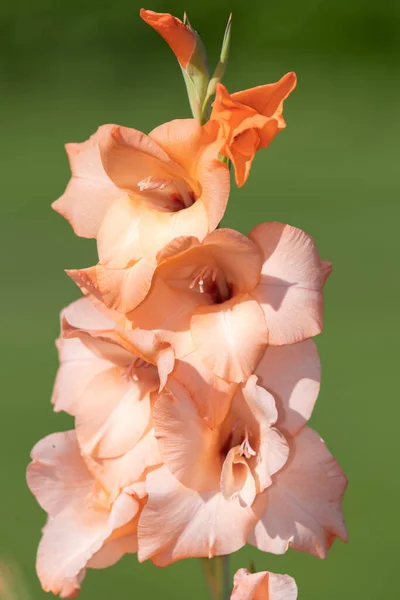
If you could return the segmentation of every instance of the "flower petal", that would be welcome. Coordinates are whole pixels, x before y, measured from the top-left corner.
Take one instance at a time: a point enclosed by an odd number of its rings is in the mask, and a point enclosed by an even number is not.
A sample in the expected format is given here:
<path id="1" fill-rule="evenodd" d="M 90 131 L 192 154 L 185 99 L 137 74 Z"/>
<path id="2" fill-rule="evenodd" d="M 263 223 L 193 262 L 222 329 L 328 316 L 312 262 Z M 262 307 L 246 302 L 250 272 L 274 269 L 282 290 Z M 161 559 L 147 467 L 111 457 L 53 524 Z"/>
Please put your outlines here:
<path id="1" fill-rule="evenodd" d="M 173 212 L 147 211 L 143 213 L 139 226 L 139 236 L 141 248 L 145 257 L 149 260 L 154 260 L 158 252 L 162 250 L 164 246 L 172 241 L 177 237 L 184 236 L 194 236 L 199 239 L 203 239 L 209 231 L 209 220 L 206 208 L 203 202 L 197 200 L 189 207 Z M 157 235 L 153 235 L 156 230 Z"/>
<path id="2" fill-rule="evenodd" d="M 163 461 L 171 472 L 182 484 L 198 491 L 218 489 L 221 466 L 218 443 L 218 432 L 213 432 L 197 413 L 196 407 L 182 387 L 177 397 L 171 394 L 164 394 L 159 396 L 153 408 L 153 420 L 155 434 Z"/>
<path id="3" fill-rule="evenodd" d="M 276 425 L 278 429 L 288 436 L 294 436 L 306 423 L 310 417 L 319 392 L 320 382 L 320 362 L 316 346 L 313 340 L 307 340 L 300 343 L 282 346 L 268 346 L 256 369 L 256 374 L 260 385 L 271 392 L 274 397 L 278 411 L 278 419 Z"/>
<path id="4" fill-rule="evenodd" d="M 149 429 L 130 451 L 116 458 L 101 460 L 88 456 L 84 457 L 90 471 L 99 477 L 103 486 L 109 492 L 111 501 L 119 495 L 121 489 L 129 487 L 135 497 L 142 499 L 146 496 L 145 489 L 140 494 L 138 487 L 143 486 L 143 476 L 148 469 L 152 469 L 163 464 L 161 459 L 157 442 L 155 438 L 153 429 Z M 140 484 L 136 483 L 140 480 Z"/>
<path id="5" fill-rule="evenodd" d="M 232 94 L 232 99 L 250 107 L 262 115 L 267 117 L 276 119 L 277 123 L 278 129 L 283 129 L 286 125 L 282 115 L 283 107 L 283 102 L 295 88 L 297 82 L 295 73 L 290 72 L 285 75 L 276 83 L 258 86 L 250 89 L 238 92 Z M 261 147 L 266 147 L 272 140 L 267 138 L 261 140 Z"/>
<path id="6" fill-rule="evenodd" d="M 263 223 L 253 228 L 248 237 L 258 245 L 264 256 L 264 263 L 260 282 L 252 295 L 260 304 L 264 311 L 269 333 L 269 344 L 280 345 L 298 342 L 318 334 L 322 330 L 323 304 L 323 286 L 331 270 L 331 264 L 320 259 L 312 238 L 301 230 L 279 223 Z"/>
<path id="7" fill-rule="evenodd" d="M 78 407 L 80 398 L 87 386 L 97 374 L 111 367 L 111 363 L 107 360 L 102 360 L 94 354 L 78 339 L 67 339 L 59 338 L 56 343 L 58 351 L 60 364 L 56 377 L 51 400 L 54 407 L 55 412 L 64 411 L 74 416 Z"/>
<path id="8" fill-rule="evenodd" d="M 123 454 L 134 447 L 148 427 L 150 419 L 150 392 L 158 388 L 158 377 L 153 380 L 136 381 L 124 376 L 124 371 L 117 367 L 108 370 L 95 377 L 82 396 L 76 418 L 76 433 L 83 452 L 101 458 L 112 458 Z"/>
<path id="9" fill-rule="evenodd" d="M 198 304 L 198 294 L 179 289 L 175 289 L 165 283 L 160 277 L 155 277 L 150 292 L 142 303 L 134 310 L 127 314 L 127 318 L 131 321 L 133 327 L 153 331 L 159 340 L 170 343 L 177 358 L 190 353 L 194 349 L 190 334 L 190 319 L 194 309 Z"/>
<path id="10" fill-rule="evenodd" d="M 248 541 L 263 551 L 281 554 L 285 552 L 289 546 L 301 551 L 306 551 L 319 557 L 324 558 L 336 537 L 347 540 L 347 533 L 342 514 L 341 504 L 347 481 L 340 467 L 316 432 L 306 426 L 298 435 L 290 440 L 290 458 L 284 469 L 278 473 L 272 486 L 257 498 L 255 510 L 261 510 L 262 514 L 250 536 Z"/>
<path id="11" fill-rule="evenodd" d="M 255 481 L 250 468 L 245 458 L 240 452 L 240 445 L 230 449 L 224 461 L 221 473 L 221 492 L 228 501 L 238 498 L 242 505 L 247 506 L 251 506 L 255 499 L 257 493 Z"/>
<path id="12" fill-rule="evenodd" d="M 247 292 L 251 292 L 256 286 L 259 280 L 262 266 L 262 256 L 257 246 L 250 241 L 247 237 L 236 231 L 231 229 L 218 229 L 207 236 L 203 243 L 204 249 L 211 250 L 214 258 L 233 289 L 232 293 L 237 294 Z"/>
<path id="13" fill-rule="evenodd" d="M 139 225 L 144 214 L 148 209 L 147 204 L 134 196 L 125 195 L 115 201 L 105 216 L 97 237 L 97 245 L 99 258 L 99 262 L 104 266 L 111 268 L 123 268 L 133 261 L 139 260 L 142 256 L 139 241 Z"/>
<path id="14" fill-rule="evenodd" d="M 99 148 L 99 144 L 110 136 L 111 132 L 116 126 L 112 125 L 102 125 L 90 139 L 82 143 L 67 144 L 66 149 L 71 167 L 72 177 L 64 193 L 52 206 L 54 210 L 65 217 L 70 223 L 77 235 L 90 238 L 96 237 L 104 217 L 114 200 L 122 196 L 124 192 L 114 185 L 105 172 L 102 163 Z"/>
<path id="15" fill-rule="evenodd" d="M 193 182 L 198 182 L 198 197 L 194 205 L 181 213 L 188 214 L 197 203 L 205 206 L 207 217 L 207 232 L 213 231 L 220 222 L 225 212 L 230 192 L 230 176 L 228 166 L 218 158 L 220 150 L 220 144 L 217 138 L 219 129 L 218 123 L 210 121 L 201 127 L 196 119 L 182 119 L 163 124 L 152 131 L 149 135 L 154 140 L 167 152 L 169 156 L 187 172 Z M 200 240 L 205 236 L 197 229 L 180 229 L 181 233 L 174 235 L 194 235 Z"/>
<path id="16" fill-rule="evenodd" d="M 194 351 L 175 363 L 175 368 L 171 374 L 168 384 L 169 389 L 174 392 L 173 381 L 175 380 L 182 384 L 189 393 L 197 408 L 198 413 L 207 423 L 212 428 L 217 427 L 225 418 L 229 409 L 231 402 L 238 384 L 228 382 L 214 374 L 198 357 Z"/>
<path id="17" fill-rule="evenodd" d="M 171 48 L 183 69 L 185 69 L 195 49 L 196 43 L 196 38 L 195 34 L 189 27 L 185 25 L 177 18 L 168 13 L 157 13 L 150 10 L 146 10 L 142 8 L 140 11 L 140 15 L 143 20 L 157 31 L 164 39 Z"/>
<path id="18" fill-rule="evenodd" d="M 231 596 L 231 600 L 296 600 L 298 593 L 297 586 L 294 579 L 287 575 L 283 575 L 272 573 L 267 571 L 255 573 L 251 573 L 246 569 L 241 568 L 237 571 L 234 577 L 234 588 Z"/>
<path id="19" fill-rule="evenodd" d="M 28 486 L 40 505 L 50 516 L 54 517 L 79 497 L 82 501 L 92 490 L 93 480 L 79 452 L 75 431 L 68 431 L 52 434 L 39 441 L 34 447 L 31 452 L 32 461 L 27 468 L 27 480 Z"/>
<path id="20" fill-rule="evenodd" d="M 121 189 L 134 194 L 140 194 L 140 188 L 138 184 L 150 176 L 155 179 L 167 180 L 173 178 L 182 176 L 182 170 L 171 160 L 166 152 L 151 138 L 140 131 L 130 128 L 117 126 L 110 130 L 110 135 L 102 139 L 100 143 L 100 152 L 104 169 L 110 179 Z"/>
<path id="21" fill-rule="evenodd" d="M 139 521 L 138 536 L 139 544 L 138 557 L 141 562 L 149 558 L 159 566 L 164 566 L 181 559 L 191 557 L 211 557 L 217 555 L 229 554 L 239 549 L 245 544 L 248 532 L 254 523 L 255 516 L 251 508 L 241 507 L 238 500 L 226 501 L 221 493 L 209 492 L 199 493 L 183 486 L 165 467 L 149 472 L 146 482 L 148 501 L 141 514 Z"/>
<path id="22" fill-rule="evenodd" d="M 122 537 L 118 537 L 115 539 L 110 539 L 101 547 L 99 551 L 95 553 L 89 561 L 87 565 L 89 568 L 100 569 L 106 568 L 112 566 L 122 558 L 122 556 L 128 553 L 137 553 L 138 544 L 137 543 L 137 534 L 131 533 L 130 535 L 126 535 Z"/>
<path id="23" fill-rule="evenodd" d="M 81 582 L 85 575 L 85 568 L 88 562 L 101 548 L 113 531 L 133 519 L 138 509 L 138 503 L 134 498 L 126 494 L 122 493 L 114 505 L 110 514 L 106 510 L 94 509 L 88 504 L 77 503 L 72 504 L 54 518 L 49 519 L 43 531 L 43 536 L 39 546 L 36 566 L 38 575 L 44 590 L 57 594 L 64 598 L 72 598 L 76 596 L 80 588 Z M 121 556 L 119 549 L 114 562 Z"/>
<path id="24" fill-rule="evenodd" d="M 268 341 L 265 321 L 263 313 L 258 304 L 246 293 L 221 304 L 200 307 L 196 309 L 191 320 L 191 332 L 194 345 L 197 354 L 204 364 L 218 376 L 230 382 L 238 382 L 245 381 L 254 370 Z M 212 336 L 212 344 L 210 344 L 210 336 Z"/>
<path id="25" fill-rule="evenodd" d="M 287 461 L 289 454 L 289 448 L 285 439 L 279 431 L 271 426 L 276 422 L 278 415 L 273 396 L 263 388 L 257 384 L 257 376 L 251 375 L 242 390 L 244 400 L 258 424 L 259 430 L 259 449 L 257 455 L 257 461 L 254 469 L 254 473 L 257 479 L 258 492 L 262 492 L 271 485 L 272 481 L 271 476 L 281 470 Z M 239 406 L 236 411 L 240 414 Z M 237 399 L 234 406 L 238 406 Z"/>

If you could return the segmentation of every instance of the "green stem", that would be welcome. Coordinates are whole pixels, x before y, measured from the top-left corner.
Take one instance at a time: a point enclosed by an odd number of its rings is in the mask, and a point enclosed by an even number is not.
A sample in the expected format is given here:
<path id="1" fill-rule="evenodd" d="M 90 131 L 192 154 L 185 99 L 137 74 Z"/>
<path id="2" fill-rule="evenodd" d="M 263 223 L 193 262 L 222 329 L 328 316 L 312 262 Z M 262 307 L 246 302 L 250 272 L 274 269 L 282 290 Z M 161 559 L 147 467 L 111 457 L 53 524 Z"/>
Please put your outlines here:
<path id="1" fill-rule="evenodd" d="M 229 561 L 229 555 L 219 556 L 211 559 L 201 558 L 203 569 L 210 592 L 212 600 L 230 600 L 231 587 Z"/>
<path id="2" fill-rule="evenodd" d="M 201 562 L 204 574 L 210 593 L 212 600 L 219 600 L 219 591 L 218 586 L 216 581 L 213 566 L 212 559 L 202 558 Z"/>

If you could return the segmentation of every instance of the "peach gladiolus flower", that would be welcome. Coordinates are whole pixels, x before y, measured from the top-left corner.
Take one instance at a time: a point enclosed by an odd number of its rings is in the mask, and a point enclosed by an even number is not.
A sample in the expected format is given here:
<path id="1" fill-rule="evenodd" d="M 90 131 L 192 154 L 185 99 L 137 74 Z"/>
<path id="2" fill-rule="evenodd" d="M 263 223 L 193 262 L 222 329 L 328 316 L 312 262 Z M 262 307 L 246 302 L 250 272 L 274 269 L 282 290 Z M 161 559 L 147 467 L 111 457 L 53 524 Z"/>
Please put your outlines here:
<path id="1" fill-rule="evenodd" d="M 322 288 L 331 268 L 330 263 L 320 260 L 312 239 L 301 230 L 278 223 L 263 223 L 254 228 L 247 237 L 233 230 L 220 229 L 209 234 L 201 243 L 194 238 L 186 237 L 177 238 L 158 254 L 158 264 L 149 293 L 137 308 L 126 315 L 134 327 L 155 331 L 159 338 L 170 343 L 179 359 L 193 353 L 217 376 L 229 382 L 244 382 L 250 376 L 267 344 L 280 345 L 298 342 L 318 334 L 322 328 L 323 299 Z"/>
<path id="2" fill-rule="evenodd" d="M 159 33 L 171 48 L 183 69 L 186 69 L 192 57 L 196 47 L 198 37 L 191 27 L 183 23 L 182 21 L 168 13 L 157 13 L 150 10 L 146 10 L 142 8 L 139 13 L 142 19 Z"/>
<path id="3" fill-rule="evenodd" d="M 87 568 L 105 568 L 115 563 L 126 553 L 137 552 L 137 524 L 145 493 L 142 483 L 132 482 L 116 486 L 115 481 L 122 483 L 121 470 L 127 473 L 131 470 L 122 464 L 126 457 L 117 460 L 103 468 L 100 464 L 92 464 L 81 456 L 74 430 L 50 435 L 36 444 L 31 453 L 32 462 L 27 468 L 27 480 L 29 488 L 36 497 L 40 505 L 49 515 L 38 550 L 37 561 L 37 572 L 43 588 L 64 598 L 76 598 Z M 130 465 L 134 467 L 135 457 L 130 455 Z"/>
<path id="4" fill-rule="evenodd" d="M 199 416 L 189 395 L 180 395 L 179 402 L 167 395 L 159 395 L 153 410 L 154 429 L 164 466 L 153 470 L 146 477 L 147 502 L 140 517 L 138 530 L 139 560 L 151 559 L 155 564 L 162 566 L 187 557 L 208 557 L 233 553 L 249 541 L 262 550 L 279 554 L 285 552 L 289 546 L 324 557 L 336 537 L 347 538 L 341 510 L 341 501 L 346 485 L 346 478 L 316 432 L 305 426 L 317 396 L 319 384 L 319 359 L 313 340 L 307 340 L 294 345 L 267 348 L 255 374 L 239 387 L 225 419 L 218 427 L 211 430 Z"/>
<path id="5" fill-rule="evenodd" d="M 66 145 L 72 169 L 72 178 L 63 196 L 53 204 L 54 209 L 68 219 L 78 235 L 97 238 L 99 266 L 69 273 L 75 280 L 98 291 L 107 306 L 125 312 L 134 308 L 143 298 L 149 289 L 155 265 L 155 258 L 160 249 L 178 235 L 194 235 L 200 239 L 217 227 L 224 213 L 229 195 L 229 170 L 218 158 L 217 125 L 210 123 L 202 127 L 193 118 L 164 124 L 151 132 L 148 136 L 136 130 L 114 125 L 103 125 L 86 143 Z"/>
<path id="6" fill-rule="evenodd" d="M 246 569 L 242 568 L 237 571 L 234 577 L 234 588 L 231 596 L 231 600 L 297 600 L 298 594 L 297 586 L 294 579 L 287 575 L 283 575 L 272 573 L 267 571 L 255 573 L 251 573 Z"/>
<path id="7" fill-rule="evenodd" d="M 158 392 L 164 388 L 168 377 L 174 366 L 174 353 L 167 343 L 158 342 L 153 333 L 146 331 L 125 331 L 118 328 L 113 320 L 99 312 L 88 299 L 84 298 L 74 302 L 62 312 L 62 335 L 58 342 L 61 365 L 57 376 L 53 399 L 55 410 L 63 410 L 75 416 L 75 423 L 77 438 L 83 453 L 98 459 L 109 459 L 118 457 L 140 444 L 144 456 L 148 453 L 146 460 L 154 461 L 155 450 L 151 434 L 151 409 Z"/>
<path id="8" fill-rule="evenodd" d="M 220 123 L 221 154 L 231 159 L 235 169 L 235 177 L 237 185 L 242 186 L 248 178 L 253 159 L 257 151 L 268 146 L 272 141 L 277 133 L 286 126 L 282 113 L 284 101 L 296 86 L 296 73 L 290 72 L 280 79 L 277 83 L 260 86 L 232 94 L 220 83 L 218 85 L 212 113 L 210 118 Z"/>

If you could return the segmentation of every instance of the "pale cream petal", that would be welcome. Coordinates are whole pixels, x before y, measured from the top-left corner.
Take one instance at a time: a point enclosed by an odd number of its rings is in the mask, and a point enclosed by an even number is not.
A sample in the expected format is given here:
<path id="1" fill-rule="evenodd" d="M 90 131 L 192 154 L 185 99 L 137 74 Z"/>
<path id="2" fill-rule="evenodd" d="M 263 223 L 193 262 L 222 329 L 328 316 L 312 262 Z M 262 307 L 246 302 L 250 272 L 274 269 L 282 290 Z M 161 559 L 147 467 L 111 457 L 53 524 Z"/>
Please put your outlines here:
<path id="1" fill-rule="evenodd" d="M 259 384 L 271 392 L 274 397 L 278 411 L 277 428 L 287 436 L 294 436 L 304 426 L 311 415 L 313 408 L 318 396 L 320 385 L 320 361 L 317 348 L 313 340 L 308 340 L 299 343 L 281 346 L 267 346 L 263 356 L 256 369 Z"/>
<path id="2" fill-rule="evenodd" d="M 331 264 L 321 260 L 311 237 L 299 229 L 279 223 L 261 223 L 250 232 L 249 237 L 263 252 L 264 262 L 260 281 L 252 296 L 263 306 L 269 334 L 269 343 L 273 345 L 281 345 L 298 342 L 318 334 L 322 330 L 323 314 L 323 286 L 331 270 Z"/>
<path id="3" fill-rule="evenodd" d="M 241 382 L 246 380 L 254 370 L 268 341 L 265 319 L 262 311 L 256 302 L 247 295 L 240 295 L 224 303 L 210 306 L 201 306 L 195 311 L 191 320 L 191 333 L 196 353 L 206 366 L 218 376 L 230 382 Z"/>
<path id="4" fill-rule="evenodd" d="M 324 558 L 336 537 L 346 540 L 347 534 L 342 512 L 342 498 L 348 482 L 341 469 L 317 433 L 306 426 L 299 434 L 290 440 L 290 457 L 288 463 L 275 477 L 273 485 L 257 498 L 255 510 L 260 511 L 261 515 L 248 541 L 263 551 L 279 554 L 284 553 L 289 546 L 301 551 L 305 551 L 320 557 Z"/>
<path id="5" fill-rule="evenodd" d="M 239 549 L 245 544 L 248 533 L 256 518 L 252 509 L 240 506 L 239 500 L 226 501 L 220 492 L 209 492 L 199 493 L 183 486 L 165 467 L 149 472 L 146 482 L 148 501 L 141 514 L 139 521 L 138 536 L 139 544 L 138 557 L 141 562 L 149 558 L 157 565 L 164 566 L 184 558 L 195 557 L 211 557 L 217 555 L 229 554 Z"/>

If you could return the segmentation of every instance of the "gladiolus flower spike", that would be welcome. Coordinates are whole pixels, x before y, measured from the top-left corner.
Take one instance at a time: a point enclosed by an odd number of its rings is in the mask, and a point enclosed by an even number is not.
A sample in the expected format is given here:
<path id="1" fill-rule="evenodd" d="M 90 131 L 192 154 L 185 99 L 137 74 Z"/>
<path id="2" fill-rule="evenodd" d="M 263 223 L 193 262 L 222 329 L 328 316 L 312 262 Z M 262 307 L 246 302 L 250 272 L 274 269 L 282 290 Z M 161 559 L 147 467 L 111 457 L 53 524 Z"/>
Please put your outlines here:
<path id="1" fill-rule="evenodd" d="M 227 25 L 218 64 L 210 80 L 204 46 L 185 14 L 182 21 L 171 15 L 142 9 L 139 15 L 168 42 L 182 69 L 194 118 L 178 119 L 160 125 L 148 134 L 117 124 L 104 124 L 85 142 L 66 144 L 72 175 L 64 193 L 52 207 L 69 221 L 76 235 L 97 240 L 97 264 L 66 271 L 82 291 L 82 297 L 61 311 L 58 344 L 59 364 L 52 396 L 53 410 L 66 412 L 74 418 L 73 429 L 48 435 L 33 447 L 26 483 L 48 516 L 37 554 L 36 570 L 43 589 L 66 599 L 78 596 L 87 570 L 110 567 L 127 553 L 162 567 L 189 557 L 201 558 L 208 585 L 215 600 L 297 600 L 297 585 L 290 576 L 242 568 L 236 572 L 232 590 L 228 556 L 248 543 L 267 553 L 282 554 L 291 548 L 325 558 L 336 538 L 348 539 L 341 504 L 348 480 L 320 436 L 308 425 L 320 388 L 320 359 L 313 338 L 323 330 L 324 286 L 332 268 L 330 262 L 321 259 L 311 236 L 294 226 L 270 221 L 256 224 L 246 236 L 233 229 L 218 228 L 230 201 L 230 164 L 239 187 L 247 181 L 256 152 L 272 143 L 274 136 L 286 126 L 282 105 L 297 84 L 294 72 L 284 75 L 279 81 L 231 94 L 221 82 L 228 60 L 231 31 L 231 16 Z"/>

